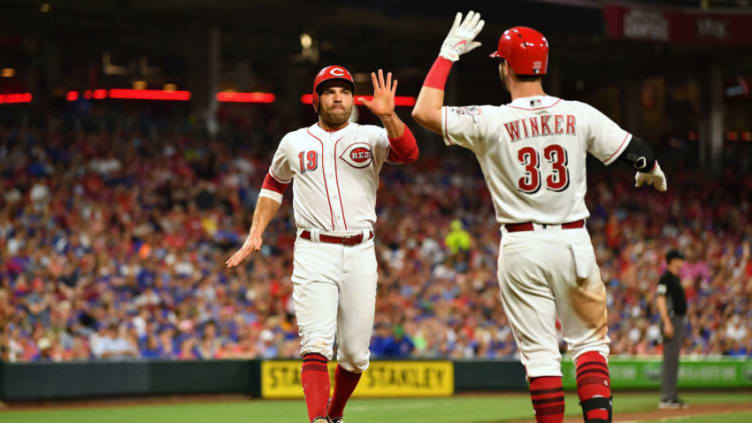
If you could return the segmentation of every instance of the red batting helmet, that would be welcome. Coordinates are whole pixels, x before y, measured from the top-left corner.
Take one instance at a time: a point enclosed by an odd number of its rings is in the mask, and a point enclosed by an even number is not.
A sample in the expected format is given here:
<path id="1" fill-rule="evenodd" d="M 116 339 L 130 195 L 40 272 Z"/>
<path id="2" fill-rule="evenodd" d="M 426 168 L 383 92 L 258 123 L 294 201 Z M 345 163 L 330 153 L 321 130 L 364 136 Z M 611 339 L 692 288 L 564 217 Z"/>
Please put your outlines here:
<path id="1" fill-rule="evenodd" d="M 521 75 L 543 75 L 547 74 L 549 45 L 547 40 L 543 34 L 529 27 L 518 26 L 506 30 L 499 38 L 497 51 L 492 53 L 490 57 L 498 57 L 506 60 L 516 74 Z"/>
<path id="2" fill-rule="evenodd" d="M 314 108 L 318 113 L 319 93 L 319 86 L 325 82 L 331 80 L 342 80 L 347 82 L 352 92 L 354 92 L 354 80 L 350 72 L 345 67 L 334 65 L 323 68 L 316 76 L 313 83 L 312 104 Z"/>

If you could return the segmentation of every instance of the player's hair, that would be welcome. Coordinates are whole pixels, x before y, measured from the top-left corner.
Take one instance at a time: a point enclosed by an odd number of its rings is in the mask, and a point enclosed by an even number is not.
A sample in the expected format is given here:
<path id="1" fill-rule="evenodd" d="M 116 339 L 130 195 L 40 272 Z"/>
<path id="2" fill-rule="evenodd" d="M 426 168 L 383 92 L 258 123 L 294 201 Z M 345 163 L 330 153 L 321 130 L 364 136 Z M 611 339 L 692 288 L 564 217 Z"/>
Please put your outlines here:
<path id="1" fill-rule="evenodd" d="M 515 75 L 518 80 L 522 82 L 529 82 L 542 81 L 542 76 L 538 75 Z"/>
<path id="2" fill-rule="evenodd" d="M 510 65 L 509 67 L 509 71 L 513 73 L 515 78 L 520 81 L 523 82 L 529 82 L 542 81 L 542 76 L 544 75 L 522 75 L 514 73 L 513 68 L 512 70 Z M 502 57 L 501 62 L 505 62 L 505 58 L 504 60 Z"/>

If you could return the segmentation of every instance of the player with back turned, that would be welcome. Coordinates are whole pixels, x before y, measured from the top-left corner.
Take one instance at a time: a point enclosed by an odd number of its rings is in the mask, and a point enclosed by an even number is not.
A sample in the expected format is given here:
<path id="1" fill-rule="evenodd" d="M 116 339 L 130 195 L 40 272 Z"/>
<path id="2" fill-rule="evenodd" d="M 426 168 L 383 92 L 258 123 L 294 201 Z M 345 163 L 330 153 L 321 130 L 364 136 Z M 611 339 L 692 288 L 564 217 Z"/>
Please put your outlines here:
<path id="1" fill-rule="evenodd" d="M 424 83 L 413 111 L 413 118 L 424 127 L 442 136 L 446 144 L 466 147 L 475 153 L 487 183 L 502 232 L 498 265 L 498 275 L 502 301 L 516 340 L 530 385 L 530 392 L 537 422 L 558 423 L 563 421 L 564 405 L 560 361 L 555 322 L 560 319 L 564 338 L 576 364 L 577 389 L 585 421 L 589 423 L 611 422 L 612 406 L 607 358 L 609 353 L 607 330 L 606 294 L 585 222 L 589 215 L 585 204 L 586 182 L 586 157 L 589 153 L 608 165 L 618 160 L 636 168 L 636 186 L 651 184 L 661 192 L 667 189 L 666 179 L 646 142 L 622 129 L 602 113 L 586 104 L 545 95 L 541 79 L 548 69 L 548 41 L 539 31 L 525 27 L 512 27 L 500 36 L 497 49 L 491 56 L 497 58 L 501 81 L 512 97 L 512 103 L 499 106 L 444 107 L 444 87 L 453 63 L 481 44 L 474 40 L 484 25 L 479 14 L 470 11 L 464 19 L 458 14 Z"/>
<path id="2" fill-rule="evenodd" d="M 353 106 L 354 83 L 350 72 L 342 66 L 327 66 L 316 75 L 313 88 L 313 106 L 318 114 L 318 123 L 286 134 L 278 146 L 258 199 L 249 234 L 243 246 L 227 262 L 228 267 L 236 266 L 247 256 L 261 248 L 263 232 L 280 206 L 286 188 L 293 182 L 293 204 L 297 235 L 294 248 L 293 297 L 303 360 L 301 378 L 310 423 L 341 423 L 345 405 L 369 364 L 369 346 L 373 327 L 378 274 L 374 246 L 375 203 L 380 171 L 385 161 L 396 164 L 415 162 L 419 154 L 414 135 L 394 112 L 397 83 L 389 72 L 385 78 L 382 70 L 371 74 L 374 91 L 373 100 L 360 99 L 382 122 L 384 128 L 348 122 Z M 338 347 L 333 396 L 330 400 L 330 383 L 327 362 L 332 359 L 335 335 Z"/>

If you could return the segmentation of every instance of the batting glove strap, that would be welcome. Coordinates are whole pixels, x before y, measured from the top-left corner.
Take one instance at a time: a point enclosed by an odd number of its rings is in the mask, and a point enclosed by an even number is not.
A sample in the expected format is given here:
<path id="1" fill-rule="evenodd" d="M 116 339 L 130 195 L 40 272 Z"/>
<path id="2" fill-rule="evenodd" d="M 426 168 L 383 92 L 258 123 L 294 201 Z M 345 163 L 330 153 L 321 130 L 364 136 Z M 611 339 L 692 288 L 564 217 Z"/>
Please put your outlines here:
<path id="1" fill-rule="evenodd" d="M 663 192 L 667 190 L 667 181 L 666 177 L 664 173 L 660 167 L 657 160 L 653 168 L 650 172 L 636 172 L 635 177 L 635 186 L 638 187 L 642 186 L 643 184 L 647 185 L 651 185 L 659 191 Z"/>

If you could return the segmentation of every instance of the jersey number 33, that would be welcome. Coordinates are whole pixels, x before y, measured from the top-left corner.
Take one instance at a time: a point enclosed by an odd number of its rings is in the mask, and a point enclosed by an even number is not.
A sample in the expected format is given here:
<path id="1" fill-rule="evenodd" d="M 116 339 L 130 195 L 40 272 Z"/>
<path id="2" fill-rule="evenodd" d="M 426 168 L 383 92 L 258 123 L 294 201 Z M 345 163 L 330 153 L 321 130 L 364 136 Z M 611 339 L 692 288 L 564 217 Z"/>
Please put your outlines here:
<path id="1" fill-rule="evenodd" d="M 568 162 L 566 149 L 557 144 L 553 144 L 546 146 L 543 150 L 543 156 L 551 165 L 552 169 L 551 174 L 545 176 L 545 181 L 546 189 L 557 192 L 563 191 L 567 189 L 569 185 L 569 171 L 567 167 Z M 543 176 L 540 170 L 540 154 L 535 148 L 529 146 L 521 148 L 518 152 L 517 157 L 525 171 L 525 175 L 518 180 L 518 190 L 527 194 L 533 194 L 538 192 L 542 185 L 542 180 Z"/>

